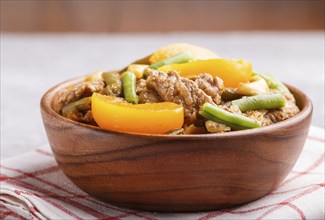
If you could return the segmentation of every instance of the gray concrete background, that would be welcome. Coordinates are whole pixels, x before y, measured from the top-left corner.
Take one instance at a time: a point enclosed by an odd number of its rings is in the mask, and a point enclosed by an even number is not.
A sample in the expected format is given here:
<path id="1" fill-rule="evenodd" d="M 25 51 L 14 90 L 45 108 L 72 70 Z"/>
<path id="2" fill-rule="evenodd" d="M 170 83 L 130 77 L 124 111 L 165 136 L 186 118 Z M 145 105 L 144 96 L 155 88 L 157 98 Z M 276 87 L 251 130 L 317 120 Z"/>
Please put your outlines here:
<path id="1" fill-rule="evenodd" d="M 164 45 L 171 43 L 183 42 L 196 44 L 214 51 L 221 57 L 236 58 L 241 58 L 249 60 L 253 63 L 254 70 L 273 73 L 283 81 L 301 89 L 309 95 L 314 104 L 314 116 L 311 124 L 324 128 L 324 32 L 230 32 L 228 33 L 201 33 L 139 34 L 86 35 L 80 34 L 49 35 L 39 34 L 28 35 L 14 34 L 1 34 L 1 158 L 7 158 L 39 147 L 47 143 L 46 135 L 44 131 L 40 115 L 39 102 L 42 95 L 49 88 L 67 79 L 87 74 L 96 70 L 108 70 L 120 68 L 139 58 L 147 55 Z"/>

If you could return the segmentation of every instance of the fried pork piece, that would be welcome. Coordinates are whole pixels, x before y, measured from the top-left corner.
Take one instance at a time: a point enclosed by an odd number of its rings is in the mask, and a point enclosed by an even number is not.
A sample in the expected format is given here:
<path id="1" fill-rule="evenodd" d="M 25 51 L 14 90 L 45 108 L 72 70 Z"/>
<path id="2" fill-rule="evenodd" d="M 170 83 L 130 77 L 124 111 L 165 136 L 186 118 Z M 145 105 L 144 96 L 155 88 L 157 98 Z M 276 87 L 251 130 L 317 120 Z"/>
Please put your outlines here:
<path id="1" fill-rule="evenodd" d="M 208 132 L 211 133 L 221 133 L 231 131 L 231 128 L 230 127 L 223 124 L 218 123 L 210 120 L 208 120 L 205 122 L 205 126 Z"/>
<path id="2" fill-rule="evenodd" d="M 93 117 L 92 112 L 93 111 L 89 110 L 85 112 L 78 112 L 80 111 L 74 112 L 70 112 L 67 114 L 63 116 L 67 118 L 68 118 L 74 121 L 90 124 L 95 125 L 97 125 Z"/>
<path id="3" fill-rule="evenodd" d="M 194 81 L 197 83 L 198 87 L 202 90 L 213 99 L 214 103 L 219 104 L 221 103 L 221 95 L 224 90 L 224 84 L 222 79 L 218 77 L 214 77 L 209 74 L 205 73 L 206 74 L 200 74 L 196 77 Z"/>
<path id="4" fill-rule="evenodd" d="M 272 122 L 269 118 L 265 117 L 265 115 L 267 111 L 268 110 L 263 109 L 261 110 L 249 110 L 243 114 L 243 115 L 256 121 L 260 122 L 262 127 L 272 124 Z"/>
<path id="5" fill-rule="evenodd" d="M 269 112 L 265 114 L 265 118 L 269 119 L 270 120 L 274 123 L 275 123 L 286 120 L 286 119 L 290 118 L 299 113 L 300 110 L 299 109 L 296 104 L 294 96 L 291 94 L 289 93 L 285 95 L 285 97 L 287 102 L 286 106 L 280 109 L 276 109 L 268 111 Z"/>
<path id="6" fill-rule="evenodd" d="M 97 125 L 97 124 L 94 119 L 92 113 L 91 109 L 90 111 L 89 109 L 83 117 L 83 121 L 89 124 L 96 125 Z"/>
<path id="7" fill-rule="evenodd" d="M 211 96 L 202 90 L 195 81 L 185 78 L 179 76 L 176 71 L 172 71 L 168 73 L 148 69 L 147 72 L 148 76 L 147 81 L 147 88 L 155 90 L 159 94 L 163 101 L 167 101 L 176 103 L 183 106 L 184 108 L 185 124 L 192 124 L 197 118 L 198 113 L 200 106 L 207 102 L 213 104 L 218 104 L 220 103 L 215 103 Z M 203 82 L 203 79 L 199 78 L 200 82 Z M 206 90 L 208 87 L 206 82 L 206 84 Z"/>
<path id="8" fill-rule="evenodd" d="M 66 88 L 60 91 L 55 97 L 53 103 L 53 109 L 58 112 L 62 109 L 63 106 L 67 104 L 78 100 L 84 97 L 90 96 L 95 92 L 100 92 L 104 89 L 105 85 L 104 81 L 101 81 L 97 80 L 99 81 L 82 82 L 76 85 L 72 88 Z"/>
<path id="9" fill-rule="evenodd" d="M 139 98 L 139 103 L 154 103 L 161 102 L 163 101 L 161 97 L 159 95 L 155 90 L 149 89 L 147 87 L 147 81 L 144 79 L 139 79 L 137 82 L 136 92 Z"/>
<path id="10" fill-rule="evenodd" d="M 207 133 L 207 129 L 203 126 L 197 126 L 193 124 L 192 124 L 188 126 L 185 126 L 184 130 L 184 134 L 205 134 Z"/>

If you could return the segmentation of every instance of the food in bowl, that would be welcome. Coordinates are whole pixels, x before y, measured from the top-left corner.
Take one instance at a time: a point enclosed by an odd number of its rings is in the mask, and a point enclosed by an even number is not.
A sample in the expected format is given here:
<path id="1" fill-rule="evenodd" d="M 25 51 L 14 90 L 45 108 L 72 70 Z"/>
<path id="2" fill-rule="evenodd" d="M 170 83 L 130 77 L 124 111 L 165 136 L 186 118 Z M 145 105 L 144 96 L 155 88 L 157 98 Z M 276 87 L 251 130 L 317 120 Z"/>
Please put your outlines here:
<path id="1" fill-rule="evenodd" d="M 41 113 L 48 140 L 58 165 L 69 179 L 83 191 L 99 199 L 119 206 L 149 211 L 180 212 L 206 211 L 229 207 L 253 201 L 271 192 L 287 175 L 295 164 L 304 145 L 312 117 L 312 104 L 307 96 L 300 90 L 288 85 L 292 97 L 282 83 L 267 76 L 254 74 L 250 69 L 247 81 L 245 71 L 239 71 L 243 65 L 251 69 L 249 61 L 220 61 L 216 54 L 185 45 L 174 47 L 169 46 L 160 50 L 161 55 L 156 55 L 154 61 L 151 61 L 152 55 L 138 61 L 119 71 L 105 73 L 101 72 L 60 83 L 46 92 L 41 101 Z M 191 75 L 195 70 L 193 66 L 187 68 L 193 72 L 182 72 L 185 68 L 175 70 L 171 73 L 153 69 L 143 70 L 160 59 L 177 55 L 190 47 L 185 52 L 191 56 L 193 61 L 176 65 L 193 65 L 197 62 L 206 64 L 216 62 L 235 66 L 236 70 L 224 67 L 223 75 L 217 71 L 211 71 L 203 76 L 209 77 L 216 73 L 220 80 L 225 85 L 222 92 L 217 92 L 221 104 L 205 102 L 193 112 L 197 120 L 189 125 L 194 118 L 185 116 L 187 107 L 172 101 L 163 101 L 140 103 L 141 98 L 158 98 L 154 94 L 158 93 L 160 99 L 165 98 L 146 84 L 153 73 L 168 77 L 168 81 L 175 80 L 179 89 L 186 83 L 197 86 L 175 91 L 173 98 L 182 91 L 189 91 L 197 96 L 198 82 Z M 277 96 L 285 96 L 286 106 L 267 110 L 245 110 L 251 107 L 250 102 L 238 108 L 233 104 L 236 100 L 258 98 L 259 107 L 265 105 L 266 100 L 258 97 L 271 94 L 272 89 Z M 248 111 L 261 111 L 259 115 L 266 115 L 276 111 L 274 118 L 270 117 L 272 125 L 238 131 L 241 127 L 234 127 L 236 117 L 248 117 Z M 206 123 L 215 123 L 205 118 L 221 114 L 228 116 L 225 112 L 234 113 L 232 108 L 242 111 L 234 117 L 226 117 L 232 119 L 229 132 L 207 134 Z M 184 123 L 182 128 L 172 132 L 172 135 L 158 134 L 157 130 L 162 127 L 166 130 L 171 128 L 152 124 L 159 122 L 166 126 Z M 266 81 L 268 86 L 268 92 L 263 94 L 260 84 Z M 241 94 L 239 85 L 252 85 L 256 86 L 242 88 L 247 95 Z M 283 110 L 292 102 L 292 109 L 298 106 L 299 110 Z M 129 132 L 132 126 L 138 129 L 151 129 L 133 132 Z M 255 76 L 265 77 L 264 81 L 251 79 Z M 165 80 L 160 80 L 155 84 L 165 86 Z M 130 74 L 122 74 L 127 70 L 135 74 L 136 79 Z M 177 135 L 190 131 L 196 135 Z M 144 90 L 134 90 L 134 80 L 137 86 Z M 117 82 L 111 84 L 104 81 L 108 74 L 109 82 Z M 272 102 L 267 102 L 270 108 L 277 103 Z M 207 68 L 206 65 L 199 65 L 198 69 Z M 209 90 L 202 90 L 201 94 L 207 94 Z M 108 96 L 103 90 L 113 92 Z M 98 123 L 105 123 L 113 128 L 103 128 L 107 125 Z M 171 87 L 166 87 L 166 95 Z M 124 83 L 126 79 L 133 84 Z M 252 125 L 245 122 L 244 126 Z M 296 111 L 300 112 L 291 117 Z M 95 115 L 102 117 L 98 120 Z M 138 100 L 138 104 L 131 103 Z M 106 114 L 107 111 L 115 114 Z M 259 121 L 254 119 L 253 124 Z M 126 132 L 121 132 L 122 127 Z M 238 76 L 234 77 L 234 71 Z"/>
<path id="2" fill-rule="evenodd" d="M 54 109 L 66 118 L 76 121 L 97 126 L 107 130 L 133 133 L 178 135 L 219 133 L 263 127 L 286 120 L 299 113 L 299 109 L 296 104 L 296 100 L 287 87 L 272 75 L 253 72 L 250 61 L 221 58 L 214 53 L 204 48 L 186 44 L 174 44 L 163 47 L 148 57 L 131 64 L 121 71 L 98 71 L 85 77 L 84 81 L 75 85 L 62 89 L 55 98 L 53 105 Z"/>

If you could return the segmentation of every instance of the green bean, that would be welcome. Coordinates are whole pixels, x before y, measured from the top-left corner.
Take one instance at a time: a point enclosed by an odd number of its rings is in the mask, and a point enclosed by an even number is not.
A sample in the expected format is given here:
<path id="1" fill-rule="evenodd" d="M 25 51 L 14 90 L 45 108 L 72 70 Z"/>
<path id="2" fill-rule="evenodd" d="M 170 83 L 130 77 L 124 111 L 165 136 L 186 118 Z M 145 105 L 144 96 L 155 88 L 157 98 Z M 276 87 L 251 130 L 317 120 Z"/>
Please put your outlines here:
<path id="1" fill-rule="evenodd" d="M 240 99 L 234 100 L 231 102 L 233 105 L 237 105 L 242 112 L 246 112 L 248 110 L 269 109 L 274 109 L 283 107 L 286 105 L 286 101 L 285 97 L 281 94 L 279 93 L 275 93 L 277 94 L 265 94 L 252 96 L 248 97 L 244 97 Z"/>
<path id="2" fill-rule="evenodd" d="M 174 64 L 183 63 L 189 62 L 192 58 L 188 53 L 184 52 L 183 52 L 176 55 L 159 61 L 155 63 L 150 65 L 149 68 L 153 69 L 157 69 L 162 66 L 170 64 Z"/>
<path id="3" fill-rule="evenodd" d="M 222 92 L 221 96 L 222 100 L 227 101 L 231 101 L 235 99 L 238 99 L 242 97 L 243 96 L 238 94 L 234 91 L 236 90 L 232 88 L 227 88 Z"/>
<path id="4" fill-rule="evenodd" d="M 67 104 L 62 108 L 62 114 L 64 117 L 68 117 L 68 119 L 71 114 L 76 114 L 81 111 L 86 111 L 91 109 L 91 97 L 88 97 L 81 99 L 77 101 Z"/>
<path id="5" fill-rule="evenodd" d="M 104 89 L 104 93 L 108 95 L 115 96 L 120 96 L 122 93 L 122 82 L 121 82 L 119 73 L 115 72 L 103 72 L 102 75 L 103 78 L 106 83 L 106 87 Z"/>
<path id="6" fill-rule="evenodd" d="M 132 72 L 127 71 L 123 73 L 122 78 L 123 89 L 124 97 L 126 101 L 134 104 L 138 104 L 138 97 L 136 93 L 136 77 L 134 73 Z"/>
<path id="7" fill-rule="evenodd" d="M 247 117 L 237 114 L 232 113 L 222 109 L 209 103 L 205 103 L 201 108 L 199 112 L 200 115 L 209 120 L 215 121 L 215 122 L 227 125 L 228 126 L 235 130 L 239 130 L 262 127 L 260 123 Z"/>
<path id="8" fill-rule="evenodd" d="M 256 75 L 262 77 L 267 83 L 269 87 L 270 88 L 275 89 L 279 91 L 284 95 L 290 93 L 289 89 L 277 78 L 273 75 L 269 73 L 263 74 L 255 72 L 253 72 L 253 75 Z"/>

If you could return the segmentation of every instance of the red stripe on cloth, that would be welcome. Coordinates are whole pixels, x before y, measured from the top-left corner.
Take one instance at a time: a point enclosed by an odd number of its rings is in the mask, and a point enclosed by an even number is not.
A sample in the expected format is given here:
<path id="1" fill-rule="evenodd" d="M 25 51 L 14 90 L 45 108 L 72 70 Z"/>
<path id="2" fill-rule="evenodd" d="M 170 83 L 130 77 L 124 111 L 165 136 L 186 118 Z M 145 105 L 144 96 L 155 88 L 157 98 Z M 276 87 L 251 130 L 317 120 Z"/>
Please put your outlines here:
<path id="1" fill-rule="evenodd" d="M 39 172 L 27 173 L 21 170 L 4 166 L 2 166 L 3 168 L 20 173 L 22 173 L 22 175 L 13 178 L 17 180 L 23 178 L 29 177 L 37 180 L 49 186 L 51 186 L 62 191 L 70 193 L 69 191 L 53 183 L 40 178 L 34 175 L 46 174 L 49 173 L 45 171 L 51 171 L 54 169 L 48 169 L 40 170 Z M 70 194 L 73 194 L 74 198 L 84 198 L 85 196 L 72 193 Z M 55 195 L 50 195 L 50 197 L 57 198 L 65 198 L 61 196 L 58 196 L 54 194 Z M 58 168 L 57 166 L 56 168 Z"/>
<path id="2" fill-rule="evenodd" d="M 23 194 L 34 196 L 39 198 L 45 201 L 55 207 L 59 209 L 72 217 L 76 218 L 77 219 L 81 220 L 83 219 L 76 214 L 67 209 L 63 206 L 53 201 L 42 196 L 38 194 L 33 192 L 23 191 L 15 190 L 15 191 L 18 195 Z M 30 209 L 33 210 L 33 209 L 34 208 Z M 31 208 L 30 206 L 29 208 Z"/>
<path id="3" fill-rule="evenodd" d="M 268 205 L 262 206 L 247 210 L 234 211 L 234 209 L 227 209 L 219 210 L 215 212 L 212 212 L 207 215 L 200 218 L 198 219 L 201 220 L 208 220 L 213 218 L 219 216 L 229 213 L 229 214 L 240 215 L 241 215 L 258 211 L 262 210 L 269 207 L 272 207 L 278 204 L 272 204 Z"/>
<path id="4" fill-rule="evenodd" d="M 86 213 L 93 215 L 93 216 L 101 219 L 105 219 L 111 217 L 111 216 L 104 215 L 80 203 L 74 201 L 68 198 L 62 197 L 60 198 L 55 198 L 58 200 L 62 202 L 64 202 L 77 208 L 81 210 Z M 10 177 L 5 181 L 13 185 L 19 186 L 29 190 L 34 190 L 38 192 L 42 193 L 50 197 L 51 197 L 52 193 L 49 191 L 45 189 L 35 186 L 29 184 L 24 182 L 22 182 Z M 27 192 L 33 194 L 43 200 L 54 206 L 64 212 L 73 217 L 80 219 L 83 219 L 74 213 L 57 203 L 47 198 L 36 193 L 31 192 Z M 55 193 L 54 196 L 56 196 Z"/>
<path id="5" fill-rule="evenodd" d="M 319 137 L 313 136 L 308 136 L 307 138 L 311 140 L 320 141 L 318 142 L 323 142 L 324 144 L 325 140 L 325 139 Z"/>
<path id="6" fill-rule="evenodd" d="M 134 215 L 134 212 L 132 211 L 128 211 L 130 212 L 126 212 L 123 214 L 116 216 L 115 217 L 120 219 L 128 217 L 131 213 L 132 214 Z M 156 220 L 158 219 L 150 217 L 144 216 L 141 217 L 148 220 Z"/>
<path id="7" fill-rule="evenodd" d="M 125 214 L 122 215 L 126 218 L 126 215 L 132 215 L 143 218 L 149 220 L 153 220 L 153 218 L 148 217 L 133 211 L 128 211 L 128 212 L 122 209 L 106 204 L 97 201 L 87 196 L 78 195 L 63 188 L 55 184 L 42 179 L 35 176 L 36 175 L 45 174 L 49 171 L 51 171 L 55 168 L 60 168 L 57 166 L 51 168 L 47 168 L 43 170 L 32 172 L 34 173 L 27 173 L 21 170 L 16 169 L 3 166 L 2 165 L 3 168 L 12 170 L 13 171 L 20 173 L 22 173 L 22 175 L 15 177 L 15 179 L 28 177 L 33 178 L 46 184 L 56 188 L 73 196 L 78 198 L 82 198 L 86 200 L 97 204 L 115 211 L 119 211 Z M 58 198 L 53 195 L 51 196 L 54 198 Z"/>
<path id="8" fill-rule="evenodd" d="M 5 211 L 0 213 L 0 218 L 3 219 L 6 217 L 10 217 L 8 216 L 15 217 L 17 219 L 19 219 L 24 220 L 25 218 L 14 212 L 8 209 L 10 211 Z"/>
<path id="9" fill-rule="evenodd" d="M 149 217 L 135 211 L 127 211 L 124 209 L 119 208 L 115 206 L 104 203 L 100 201 L 96 200 L 91 197 L 87 198 L 84 199 L 87 200 L 91 202 L 95 203 L 109 209 L 116 211 L 122 212 L 124 214 L 120 215 L 124 217 L 124 218 L 130 215 L 131 215 L 142 218 L 148 220 L 156 220 L 156 218 Z M 120 217 L 118 216 L 117 216 L 115 217 Z"/>
<path id="10" fill-rule="evenodd" d="M 58 204 L 53 201 L 49 200 L 45 198 L 44 198 L 36 193 L 26 191 L 25 194 L 29 194 L 36 196 L 41 199 L 47 202 L 57 208 L 74 218 L 81 220 L 81 217 L 80 217 L 73 213 L 69 210 L 68 210 L 64 207 L 59 204 Z M 27 189 L 33 190 L 33 186 L 30 185 L 22 182 L 20 182 L 10 177 L 9 176 L 7 182 L 8 182 L 13 185 L 21 187 Z M 15 190 L 15 194 L 16 192 L 19 196 L 19 194 L 24 191 L 19 190 Z"/>
<path id="11" fill-rule="evenodd" d="M 125 217 L 128 215 L 132 215 L 143 218 L 148 220 L 152 220 L 154 219 L 135 212 L 133 211 L 126 212 L 125 210 L 118 208 L 114 206 L 108 205 L 97 201 L 90 198 L 86 195 L 86 196 L 76 194 L 65 189 L 55 184 L 42 179 L 35 176 L 31 173 L 26 173 L 20 170 L 12 168 L 2 166 L 3 168 L 12 170 L 13 171 L 20 173 L 22 173 L 24 174 L 17 177 L 30 177 L 42 182 L 45 184 L 49 185 L 67 193 L 73 195 L 73 196 L 78 198 L 82 198 L 86 200 L 97 204 L 109 209 L 122 212 L 124 213 L 123 216 Z M 69 199 L 66 197 L 62 197 L 55 195 L 50 195 L 48 196 L 52 198 L 63 199 Z M 41 170 L 33 173 L 39 174 L 43 174 L 46 173 L 45 170 Z"/>
<path id="12" fill-rule="evenodd" d="M 281 208 L 288 203 L 289 203 L 295 200 L 303 197 L 319 189 L 324 187 L 324 185 L 318 185 L 314 186 L 310 189 L 304 191 L 296 195 L 289 198 L 290 199 L 284 200 L 284 201 L 280 203 L 276 206 L 262 214 L 261 216 L 256 219 L 259 220 L 260 220 L 269 215 L 275 211 Z"/>
<path id="13" fill-rule="evenodd" d="M 48 156 L 53 157 L 53 154 L 50 152 L 45 151 L 41 149 L 36 149 L 36 152 L 40 153 L 40 154 Z"/>
<path id="14" fill-rule="evenodd" d="M 23 179 L 28 177 L 32 177 L 30 175 L 34 176 L 40 176 L 38 175 L 48 174 L 52 172 L 55 172 L 61 169 L 56 165 L 51 167 L 50 167 L 39 170 L 29 173 L 27 173 L 23 172 L 22 175 L 15 176 L 14 178 L 18 180 L 19 179 Z M 13 169 L 15 168 L 10 168 L 6 166 L 2 165 L 0 165 L 0 167 L 17 172 L 17 171 Z M 29 175 L 25 175 L 28 174 L 29 174 Z M 1 178 L 0 181 L 2 180 Z M 5 178 L 4 176 L 3 178 Z"/>
<path id="15" fill-rule="evenodd" d="M 308 175 L 322 175 L 325 173 L 323 172 L 309 172 Z M 296 174 L 300 174 L 304 172 L 298 171 L 291 171 L 290 173 Z"/>
<path id="16" fill-rule="evenodd" d="M 0 182 L 5 181 L 10 177 L 5 176 L 2 174 L 0 174 Z"/>
<path id="17" fill-rule="evenodd" d="M 306 220 L 306 217 L 302 210 L 298 208 L 298 207 L 291 203 L 287 203 L 286 205 L 290 207 L 296 211 L 300 216 L 302 220 Z"/>
<path id="18" fill-rule="evenodd" d="M 325 154 L 323 153 L 313 164 L 304 171 L 282 182 L 282 183 L 278 185 L 276 189 L 278 189 L 284 185 L 302 176 L 307 174 L 312 171 L 312 170 L 316 168 L 323 163 L 325 158 Z"/>
<path id="19" fill-rule="evenodd" d="M 31 205 L 27 206 L 30 208 L 27 210 L 29 215 L 30 219 L 39 219 L 35 214 L 35 213 L 37 210 L 37 208 Z M 10 211 L 14 213 L 14 212 L 9 209 L 8 208 L 4 206 L 8 212 L 9 211 Z M 2 201 L 3 203 L 7 203 L 6 202 L 0 199 L 0 201 Z M 19 216 L 20 216 L 18 212 L 17 214 Z M 2 219 L 1 217 L 0 219 Z"/>
<path id="20" fill-rule="evenodd" d="M 154 218 L 149 217 L 145 216 L 133 211 L 126 212 L 125 210 L 118 208 L 114 206 L 109 206 L 111 205 L 104 204 L 95 200 L 89 199 L 85 197 L 85 199 L 107 208 L 109 208 L 115 211 L 119 211 L 124 213 L 120 216 L 126 217 L 130 215 L 132 215 L 143 218 L 149 220 L 154 220 Z M 41 149 L 37 149 L 36 152 L 49 156 L 53 157 L 53 154 L 49 152 L 47 152 Z"/>
<path id="21" fill-rule="evenodd" d="M 229 214 L 239 215 L 246 214 L 262 210 L 267 208 L 277 206 L 282 204 L 280 203 L 289 202 L 293 202 L 293 201 L 302 197 L 318 189 L 325 187 L 325 184 L 316 184 L 318 185 L 313 185 L 310 189 L 306 190 L 288 198 L 288 199 L 282 202 L 272 204 L 258 207 L 252 209 L 236 211 L 236 208 L 230 209 L 219 210 L 215 212 L 208 213 L 208 214 L 198 219 L 201 220 L 208 220 L 218 216 L 220 216 L 228 213 Z M 300 195 L 300 194 L 304 194 L 305 195 Z"/>
<path id="22" fill-rule="evenodd" d="M 40 178 L 30 173 L 26 173 L 23 171 L 18 169 L 2 166 L 3 168 L 11 170 L 23 174 L 23 176 L 30 177 L 39 181 L 45 184 L 53 187 L 67 193 L 79 198 L 83 197 L 83 195 L 79 195 L 69 191 L 55 184 Z M 102 218 L 113 217 L 105 215 L 103 216 L 98 216 L 100 213 L 94 210 L 91 210 L 91 208 L 86 206 L 84 206 L 88 208 L 88 212 L 93 213 L 91 214 L 98 218 Z M 60 200 L 60 201 L 69 199 L 70 198 L 64 197 L 60 197 L 56 195 L 49 195 L 49 197 L 55 198 Z M 41 172 L 37 172 L 40 173 L 46 173 L 43 171 Z"/>
<path id="23" fill-rule="evenodd" d="M 321 183 L 317 184 L 311 184 L 309 185 L 296 188 L 284 191 L 276 192 L 275 191 L 268 194 L 269 195 L 285 194 L 286 193 L 295 191 L 301 189 L 308 188 L 312 186 L 318 185 L 319 186 L 324 186 L 325 184 L 325 183 Z"/>

